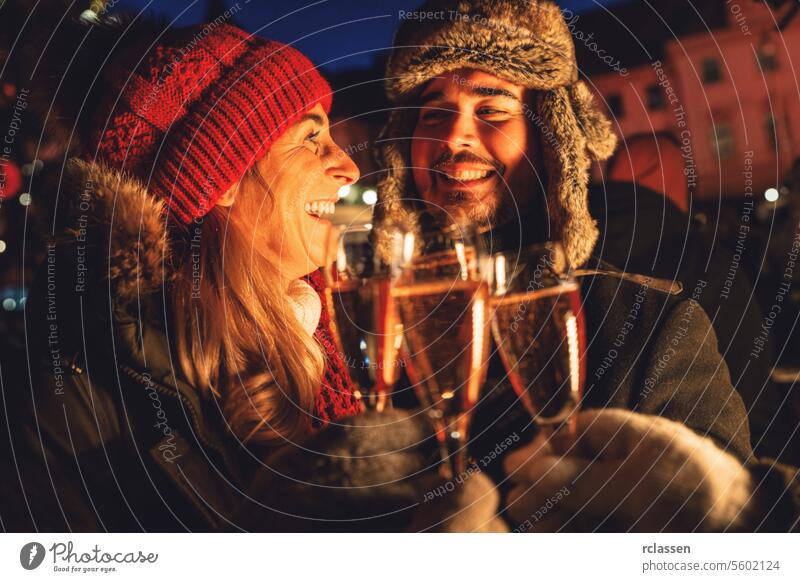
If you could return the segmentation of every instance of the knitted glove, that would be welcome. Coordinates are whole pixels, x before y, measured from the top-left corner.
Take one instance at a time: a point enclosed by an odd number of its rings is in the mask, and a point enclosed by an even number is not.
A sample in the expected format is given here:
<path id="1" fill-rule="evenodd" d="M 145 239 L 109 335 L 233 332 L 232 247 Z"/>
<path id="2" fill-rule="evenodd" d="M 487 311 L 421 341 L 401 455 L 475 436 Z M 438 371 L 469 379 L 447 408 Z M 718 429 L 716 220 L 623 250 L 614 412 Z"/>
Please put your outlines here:
<path id="1" fill-rule="evenodd" d="M 308 441 L 288 446 L 260 469 L 248 492 L 258 505 L 248 504 L 233 521 L 240 527 L 252 531 L 311 531 L 315 532 L 370 531 L 508 531 L 506 523 L 497 516 L 499 496 L 488 478 L 478 473 L 451 483 L 444 482 L 438 475 L 439 453 L 432 426 L 426 415 L 419 412 L 391 410 L 381 413 L 369 412 L 344 419 L 313 435 Z"/>
<path id="2" fill-rule="evenodd" d="M 510 454 L 505 461 L 505 468 L 515 485 L 508 496 L 508 514 L 518 526 L 519 531 L 589 530 L 640 531 L 717 531 L 743 528 L 748 518 L 747 506 L 753 492 L 753 483 L 749 472 L 738 460 L 718 447 L 711 439 L 702 437 L 683 425 L 666 419 L 622 410 L 607 409 L 581 412 L 578 416 L 578 437 L 575 443 L 566 447 L 555 439 L 537 438 L 533 443 Z"/>

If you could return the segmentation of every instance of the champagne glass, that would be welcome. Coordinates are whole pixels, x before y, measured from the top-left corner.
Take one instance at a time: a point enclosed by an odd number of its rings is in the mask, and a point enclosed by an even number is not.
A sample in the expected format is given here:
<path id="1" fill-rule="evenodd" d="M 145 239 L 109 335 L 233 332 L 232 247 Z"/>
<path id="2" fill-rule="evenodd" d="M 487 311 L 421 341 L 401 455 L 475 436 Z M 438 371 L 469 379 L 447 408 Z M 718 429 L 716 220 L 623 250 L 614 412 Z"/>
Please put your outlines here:
<path id="1" fill-rule="evenodd" d="M 442 464 L 442 476 L 451 478 L 465 469 L 469 419 L 486 376 L 489 354 L 488 288 L 484 280 L 476 232 L 468 227 L 455 225 L 444 229 L 416 235 L 405 234 L 403 262 L 399 279 L 392 292 L 404 330 L 406 346 L 406 369 L 421 402 L 435 421 L 442 454 L 449 461 Z"/>
<path id="2" fill-rule="evenodd" d="M 368 409 L 382 411 L 391 405 L 391 393 L 399 374 L 397 354 L 402 340 L 402 326 L 397 319 L 391 292 L 393 250 L 385 259 L 378 253 L 372 238 L 370 225 L 348 227 L 342 230 L 335 246 L 328 245 L 333 254 L 326 263 L 326 298 L 332 315 L 331 325 L 337 346 L 344 359 L 356 388 L 356 395 Z M 387 238 L 393 243 L 402 244 L 402 234 L 398 232 Z"/>
<path id="3" fill-rule="evenodd" d="M 552 242 L 532 246 L 515 252 L 499 252 L 492 255 L 489 282 L 493 315 L 492 332 L 510 381 L 521 401 L 537 425 L 560 438 L 574 438 L 574 413 L 580 404 L 583 378 L 581 356 L 583 352 L 584 332 L 578 283 L 568 273 L 565 253 L 560 243 Z"/>

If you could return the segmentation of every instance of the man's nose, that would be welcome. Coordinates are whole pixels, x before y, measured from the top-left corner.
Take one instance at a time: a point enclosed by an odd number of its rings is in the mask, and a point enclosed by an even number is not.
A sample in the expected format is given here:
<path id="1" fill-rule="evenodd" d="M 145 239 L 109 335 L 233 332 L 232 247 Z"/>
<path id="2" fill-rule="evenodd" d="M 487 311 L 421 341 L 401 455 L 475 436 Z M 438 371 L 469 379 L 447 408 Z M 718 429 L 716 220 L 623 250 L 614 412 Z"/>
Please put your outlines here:
<path id="1" fill-rule="evenodd" d="M 452 151 L 457 151 L 463 149 L 474 149 L 478 144 L 476 121 L 473 115 L 462 112 L 456 112 L 449 118 L 450 122 L 447 128 L 447 135 L 445 139 L 447 144 Z"/>

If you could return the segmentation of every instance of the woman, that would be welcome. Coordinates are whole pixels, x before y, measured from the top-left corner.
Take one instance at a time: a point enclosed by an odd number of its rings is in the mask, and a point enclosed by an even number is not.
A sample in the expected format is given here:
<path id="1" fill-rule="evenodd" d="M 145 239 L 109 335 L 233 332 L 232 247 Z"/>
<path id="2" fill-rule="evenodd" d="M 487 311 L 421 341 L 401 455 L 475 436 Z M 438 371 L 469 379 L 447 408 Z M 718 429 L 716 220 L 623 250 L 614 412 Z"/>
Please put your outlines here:
<path id="1" fill-rule="evenodd" d="M 246 497 L 242 491 L 270 453 L 360 410 L 341 358 L 333 348 L 317 270 L 323 263 L 337 190 L 359 179 L 355 164 L 331 139 L 327 118 L 332 90 L 304 56 L 289 46 L 255 37 L 227 24 L 171 30 L 113 52 L 100 66 L 100 82 L 90 90 L 101 97 L 89 108 L 82 158 L 70 160 L 59 198 L 71 210 L 62 217 L 67 233 L 52 244 L 27 303 L 28 362 L 7 409 L 15 411 L 10 432 L 21 492 L 17 519 L 3 518 L 23 530 L 127 530 L 222 529 Z"/>

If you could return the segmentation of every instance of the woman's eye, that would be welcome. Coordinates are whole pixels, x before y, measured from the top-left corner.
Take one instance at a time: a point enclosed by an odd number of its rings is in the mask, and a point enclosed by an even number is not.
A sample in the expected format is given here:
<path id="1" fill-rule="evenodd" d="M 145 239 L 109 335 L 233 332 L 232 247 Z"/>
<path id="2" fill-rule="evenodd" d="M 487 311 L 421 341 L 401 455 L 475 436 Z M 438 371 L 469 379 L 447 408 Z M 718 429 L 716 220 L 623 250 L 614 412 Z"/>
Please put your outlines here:
<path id="1" fill-rule="evenodd" d="M 319 148 L 319 144 L 317 141 L 322 131 L 318 130 L 311 133 L 306 136 L 305 142 L 310 143 L 316 152 Z"/>

